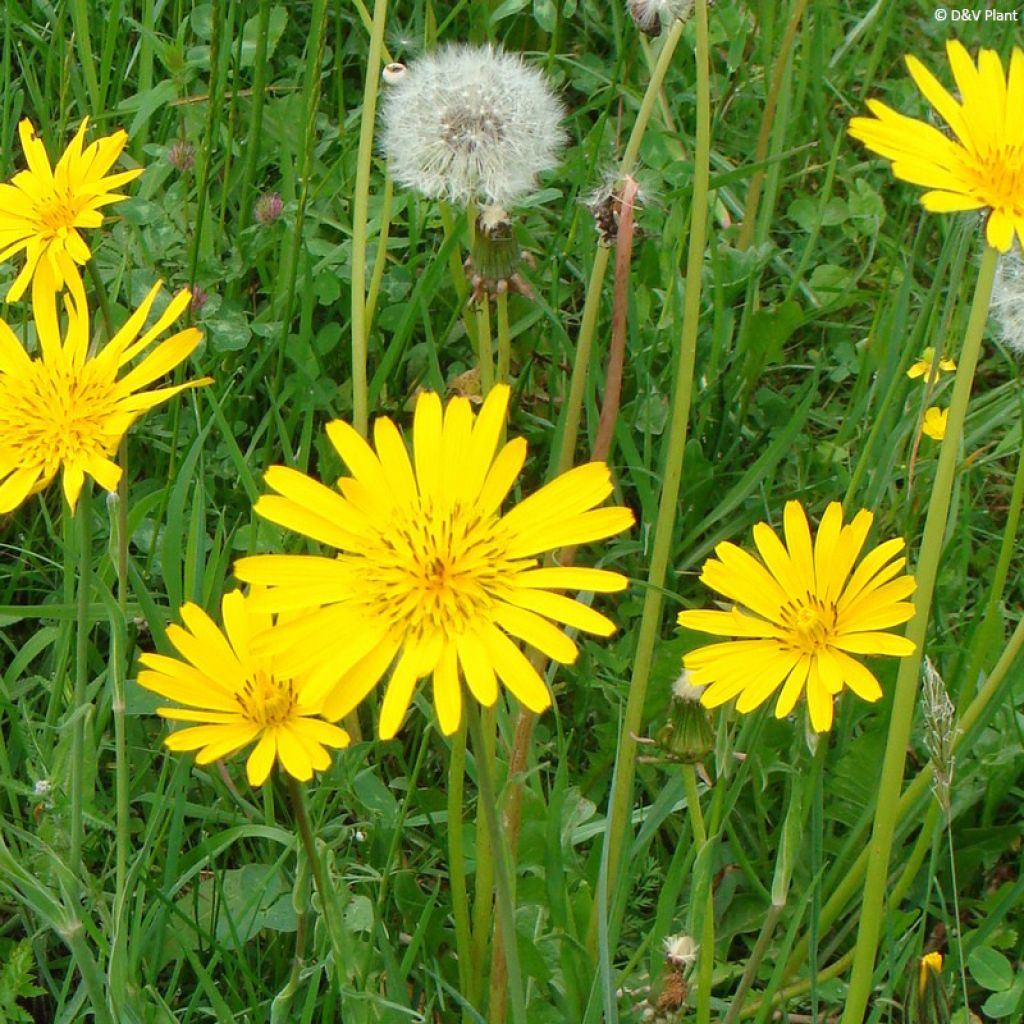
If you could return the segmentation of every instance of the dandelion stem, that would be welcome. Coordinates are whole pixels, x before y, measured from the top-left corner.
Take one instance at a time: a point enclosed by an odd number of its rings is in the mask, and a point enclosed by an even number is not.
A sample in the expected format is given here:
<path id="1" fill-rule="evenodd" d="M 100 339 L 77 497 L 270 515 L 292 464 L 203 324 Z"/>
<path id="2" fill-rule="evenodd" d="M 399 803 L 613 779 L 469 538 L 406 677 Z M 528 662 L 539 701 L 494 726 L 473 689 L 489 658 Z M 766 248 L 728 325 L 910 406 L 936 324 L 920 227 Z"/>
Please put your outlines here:
<path id="1" fill-rule="evenodd" d="M 315 887 L 320 899 L 321 912 L 331 944 L 336 975 L 340 982 L 344 975 L 348 959 L 342 938 L 341 912 L 336 892 L 328 886 L 321 859 L 319 855 L 305 803 L 303 789 L 295 778 L 284 772 L 293 814 L 303 848 L 309 863 Z"/>
<path id="2" fill-rule="evenodd" d="M 714 962 L 714 913 L 710 861 L 711 851 L 708 847 L 708 834 L 701 809 L 694 764 L 682 764 L 682 772 L 687 808 L 697 852 L 693 873 L 693 887 L 691 895 L 690 929 L 693 934 L 699 933 L 700 952 L 698 958 L 698 974 L 696 1008 L 696 1024 L 709 1024 L 711 988 Z"/>
<path id="3" fill-rule="evenodd" d="M 576 352 L 565 409 L 557 466 L 557 473 L 565 472 L 571 465 L 579 431 L 584 393 L 599 311 L 604 278 L 612 250 L 599 242 L 587 287 L 580 328 L 576 343 Z M 677 20 L 666 35 L 647 86 L 619 168 L 619 179 L 625 179 L 634 169 L 642 142 L 668 68 L 682 35 L 683 21 Z"/>
<path id="4" fill-rule="evenodd" d="M 366 262 L 368 207 L 378 89 L 382 65 L 383 39 L 387 14 L 387 0 L 375 0 L 374 11 L 364 84 L 353 208 L 352 244 L 351 329 L 353 404 L 353 425 L 362 437 L 366 437 L 368 426 L 366 298 Z"/>
<path id="5" fill-rule="evenodd" d="M 625 357 L 631 262 L 634 234 L 634 207 L 638 188 L 635 180 L 627 175 L 621 191 L 619 224 L 616 239 L 616 253 L 611 338 L 608 352 L 604 395 L 592 457 L 597 461 L 607 461 L 620 408 L 622 380 Z"/>
<path id="6" fill-rule="evenodd" d="M 459 728 L 453 737 L 448 771 L 447 808 L 448 870 L 456 937 L 460 991 L 469 1004 L 463 1008 L 463 1021 L 467 1024 L 472 1018 L 468 1007 L 473 1005 L 472 993 L 479 975 L 472 971 L 473 948 L 469 920 L 469 903 L 466 882 L 465 856 L 463 840 L 462 817 L 466 755 L 466 720 L 464 716 Z"/>
<path id="7" fill-rule="evenodd" d="M 475 702 L 467 695 L 465 700 L 475 755 L 478 789 L 478 808 L 481 804 L 486 826 L 489 832 L 494 859 L 499 923 L 504 937 L 505 955 L 512 1012 L 513 1024 L 527 1024 L 527 1020 L 521 975 L 519 966 L 512 891 L 506 845 L 498 821 L 496 796 L 493 786 L 487 748 Z"/>
<path id="8" fill-rule="evenodd" d="M 657 103 L 662 85 L 676 48 L 682 36 L 685 23 L 680 19 L 676 19 L 666 35 L 640 105 L 635 123 L 622 158 L 619 172 L 622 179 L 632 173 L 638 158 L 641 143 L 651 116 Z"/>
<path id="9" fill-rule="evenodd" d="M 117 612 L 111 623 L 111 659 L 110 670 L 115 739 L 116 861 L 115 879 L 118 910 L 122 910 L 126 894 L 126 880 L 129 843 L 129 771 L 126 736 L 126 698 L 125 685 L 127 646 L 128 541 L 127 508 L 127 439 L 123 436 L 120 446 L 118 461 L 122 471 L 117 490 L 116 517 L 111 526 L 114 536 L 114 554 L 117 580 Z"/>
<path id="10" fill-rule="evenodd" d="M 81 887 L 82 879 L 84 756 L 88 671 L 89 639 L 89 602 L 91 590 L 91 556 L 90 507 L 91 485 L 87 480 L 81 491 L 74 516 L 77 527 L 78 561 L 78 583 L 76 613 L 75 677 L 73 694 L 70 783 L 70 867 L 77 886 Z"/>
<path id="11" fill-rule="evenodd" d="M 658 516 L 655 526 L 650 564 L 629 695 L 620 733 L 606 839 L 609 846 L 608 883 L 614 886 L 630 816 L 637 744 L 634 737 L 639 733 L 654 650 L 660 630 L 664 585 L 679 502 L 683 457 L 686 444 L 700 310 L 702 268 L 707 234 L 710 144 L 710 72 L 706 0 L 697 0 L 695 9 L 697 94 L 696 111 L 697 126 L 691 217 L 683 321 Z M 588 936 L 588 946 L 592 951 L 596 945 L 597 905 L 596 899 Z M 670 40 L 682 28 L 677 22 L 670 33 Z"/>
<path id="12" fill-rule="evenodd" d="M 506 291 L 499 291 L 496 297 L 496 306 L 498 326 L 497 331 L 498 356 L 497 379 L 499 383 L 508 383 L 510 378 L 511 350 L 511 338 L 508 314 L 508 296 Z"/>
<path id="13" fill-rule="evenodd" d="M 485 397 L 490 391 L 494 382 L 494 366 L 493 362 L 489 299 L 485 294 L 479 301 L 476 307 L 477 339 L 481 394 Z"/>
<path id="14" fill-rule="evenodd" d="M 871 989 L 876 950 L 883 917 L 890 855 L 897 816 L 907 745 L 909 741 L 932 598 L 947 522 L 958 451 L 963 432 L 963 426 L 989 306 L 997 255 L 993 247 L 985 247 L 952 395 L 945 437 L 940 452 L 916 570 L 917 589 L 914 596 L 915 613 L 905 633 L 915 644 L 916 652 L 902 660 L 898 672 L 891 720 L 879 786 L 851 978 L 842 1024 L 861 1024 Z"/>

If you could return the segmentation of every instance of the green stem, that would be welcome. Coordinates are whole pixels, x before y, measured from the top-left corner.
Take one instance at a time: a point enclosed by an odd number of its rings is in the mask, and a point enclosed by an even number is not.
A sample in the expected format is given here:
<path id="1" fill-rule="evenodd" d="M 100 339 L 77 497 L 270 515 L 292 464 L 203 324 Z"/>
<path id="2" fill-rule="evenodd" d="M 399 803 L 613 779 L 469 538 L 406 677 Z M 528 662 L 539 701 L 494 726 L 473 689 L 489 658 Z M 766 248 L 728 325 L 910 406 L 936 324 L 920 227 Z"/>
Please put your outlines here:
<path id="1" fill-rule="evenodd" d="M 481 1003 L 487 969 L 487 954 L 494 924 L 495 852 L 486 823 L 478 813 L 475 830 L 475 858 L 476 864 L 474 900 L 472 914 L 472 964 L 473 986 L 470 990 L 475 1005 Z M 479 709 L 483 745 L 474 743 L 474 757 L 476 762 L 486 760 L 490 778 L 495 777 L 496 741 L 496 722 L 495 707 Z M 494 990 L 494 975 L 502 969 L 498 962 L 501 955 L 496 945 L 491 950 L 491 989 Z M 504 1012 L 505 1006 L 498 1007 L 492 1002 L 489 1013 Z"/>
<path id="2" fill-rule="evenodd" d="M 960 731 L 952 746 L 954 754 L 984 721 L 984 715 L 1001 690 L 1007 675 L 1024 648 L 1024 618 L 1018 624 L 1010 640 L 979 693 L 959 720 Z M 865 874 L 872 852 L 871 847 L 866 846 L 842 879 L 836 886 L 822 909 L 819 919 L 819 929 L 823 931 L 830 926 L 853 896 Z M 900 797 L 896 810 L 897 822 L 902 821 L 925 795 L 932 780 L 933 771 L 930 763 L 921 769 Z M 806 962 L 809 940 L 807 935 L 797 943 L 786 965 L 784 976 L 789 978 Z M 898 892 L 898 885 L 893 891 Z"/>
<path id="3" fill-rule="evenodd" d="M 701 809 L 694 764 L 683 764 L 682 769 L 685 796 L 695 844 L 698 851 L 694 869 L 694 886 L 691 898 L 691 907 L 698 907 L 703 902 L 703 912 L 691 913 L 692 931 L 700 933 L 700 944 L 698 960 L 696 1015 L 697 1024 L 707 1024 L 710 1020 L 710 1005 L 714 958 L 714 920 L 712 883 L 712 874 L 708 860 L 711 851 L 707 849 L 708 835 Z"/>
<path id="4" fill-rule="evenodd" d="M 772 129 L 776 122 L 776 110 L 791 52 L 808 0 L 796 0 L 780 46 L 773 71 L 771 83 L 765 102 L 757 145 L 754 156 L 754 165 L 764 164 L 768 156 Z M 760 167 L 751 175 L 737 247 L 741 250 L 748 249 L 753 239 L 757 212 L 766 171 Z"/>
<path id="5" fill-rule="evenodd" d="M 387 265 L 387 249 L 390 230 L 394 187 L 393 181 L 388 174 L 385 179 L 380 211 L 380 229 L 378 237 L 374 265 L 364 305 L 364 332 L 367 344 L 377 304 L 384 271 Z"/>
<path id="6" fill-rule="evenodd" d="M 122 470 L 117 493 L 116 518 L 112 524 L 115 564 L 117 579 L 117 616 L 111 627 L 111 661 L 110 670 L 115 737 L 116 863 L 116 893 L 118 908 L 123 909 L 126 892 L 127 863 L 130 839 L 129 830 L 129 772 L 126 735 L 126 694 L 125 685 L 126 666 L 128 534 L 127 513 L 127 438 L 122 438 L 117 462 Z"/>
<path id="7" fill-rule="evenodd" d="M 494 381 L 494 365 L 493 361 L 489 298 L 485 295 L 480 299 L 476 308 L 478 360 L 479 364 L 481 395 L 486 396 L 492 388 Z"/>
<path id="8" fill-rule="evenodd" d="M 472 736 L 478 785 L 478 807 L 482 804 L 485 823 L 489 832 L 494 860 L 499 924 L 503 933 L 513 1024 L 527 1024 L 527 1020 L 522 980 L 519 965 L 512 891 L 505 838 L 499 826 L 497 811 L 497 802 L 491 777 L 489 759 L 477 708 L 472 698 L 467 693 L 464 697 L 469 720 L 469 730 Z"/>
<path id="9" fill-rule="evenodd" d="M 245 145 L 245 157 L 240 185 L 237 195 L 239 201 L 238 224 L 237 230 L 239 235 L 250 225 L 254 205 L 253 185 L 256 175 L 256 169 L 261 151 L 262 129 L 267 71 L 267 51 L 271 5 L 270 0 L 260 0 L 254 58 L 248 135 Z"/>
<path id="10" fill-rule="evenodd" d="M 498 323 L 497 334 L 498 349 L 497 380 L 502 383 L 508 383 L 510 378 L 511 352 L 511 338 L 508 314 L 508 297 L 507 292 L 502 291 L 497 294 L 496 300 L 497 318 Z"/>
<path id="11" fill-rule="evenodd" d="M 80 494 L 74 515 L 78 530 L 78 584 L 76 610 L 76 626 L 75 677 L 73 694 L 70 778 L 70 868 L 77 885 L 81 886 L 82 879 L 83 813 L 84 756 L 89 643 L 89 603 L 91 588 L 91 558 L 90 505 L 91 485 L 87 480 Z"/>
<path id="12" fill-rule="evenodd" d="M 880 781 L 851 980 L 841 1024 L 861 1024 L 871 991 L 877 945 L 882 923 L 890 854 L 897 816 L 906 752 L 911 730 L 920 669 L 935 582 L 942 549 L 963 426 L 988 310 L 997 256 L 997 252 L 987 245 L 984 251 L 950 405 L 946 432 L 940 452 L 916 570 L 915 612 L 905 634 L 915 644 L 916 652 L 900 661 L 890 725 Z"/>
<path id="13" fill-rule="evenodd" d="M 574 362 L 567 396 L 557 464 L 556 475 L 565 472 L 572 464 L 581 421 L 584 393 L 601 302 L 603 283 L 611 252 L 610 247 L 599 243 L 589 277 L 579 333 L 576 341 Z M 624 180 L 634 169 L 642 142 L 668 68 L 682 35 L 684 22 L 677 20 L 666 35 L 646 89 L 619 168 L 619 177 Z"/>
<path id="14" fill-rule="evenodd" d="M 680 19 L 676 19 L 666 35 L 638 111 L 636 120 L 621 161 L 619 172 L 621 179 L 631 174 L 637 161 L 641 143 L 651 116 L 658 101 L 659 93 L 676 48 L 682 36 L 685 23 Z"/>
<path id="15" fill-rule="evenodd" d="M 353 404 L 353 426 L 365 438 L 368 428 L 367 348 L 366 311 L 366 262 L 368 207 L 378 89 L 382 64 L 383 40 L 387 14 L 387 0 L 375 0 L 373 18 L 364 84 L 353 208 L 352 249 L 351 324 Z"/>
<path id="16" fill-rule="evenodd" d="M 317 850 L 302 788 L 297 780 L 285 772 L 290 803 L 302 845 L 308 861 L 316 890 L 319 896 L 321 911 L 333 952 L 335 974 L 339 984 L 343 981 L 349 960 L 342 936 L 343 928 L 338 898 L 333 888 L 328 886 L 321 859 Z"/>
<path id="17" fill-rule="evenodd" d="M 448 773 L 447 806 L 448 872 L 455 928 L 460 992 L 472 1006 L 471 992 L 479 975 L 472 971 L 472 944 L 469 920 L 469 903 L 467 890 L 462 818 L 466 756 L 466 723 L 465 716 L 453 738 Z M 468 1005 L 463 1010 L 463 1024 L 468 1024 L 472 1018 Z"/>
<path id="18" fill-rule="evenodd" d="M 677 512 L 692 393 L 693 371 L 700 312 L 702 268 L 707 235 L 710 143 L 710 71 L 706 0 L 697 0 L 694 18 L 696 27 L 697 125 L 692 204 L 683 319 L 666 458 L 658 515 L 654 530 L 651 560 L 628 699 L 620 734 L 614 787 L 611 795 L 607 841 L 609 845 L 608 884 L 614 886 L 630 816 L 637 744 L 655 646 L 659 637 L 664 588 Z M 587 946 L 594 948 L 597 918 L 595 900 Z"/>

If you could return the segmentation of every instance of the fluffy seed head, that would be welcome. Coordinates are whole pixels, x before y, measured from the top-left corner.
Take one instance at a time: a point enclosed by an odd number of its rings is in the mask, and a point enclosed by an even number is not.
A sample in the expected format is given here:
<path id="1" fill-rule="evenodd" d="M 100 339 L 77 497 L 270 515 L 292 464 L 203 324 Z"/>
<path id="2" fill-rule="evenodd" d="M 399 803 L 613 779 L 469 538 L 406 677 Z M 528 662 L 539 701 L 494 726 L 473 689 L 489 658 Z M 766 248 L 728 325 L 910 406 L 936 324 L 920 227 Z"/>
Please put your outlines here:
<path id="1" fill-rule="evenodd" d="M 443 198 L 460 205 L 473 201 L 508 207 L 535 188 L 538 175 L 554 167 L 565 136 L 559 125 L 564 109 L 539 72 L 527 66 L 520 57 L 487 47 L 455 45 L 421 57 L 390 82 L 382 104 L 381 144 L 395 180 L 431 198 Z"/>
<path id="2" fill-rule="evenodd" d="M 666 960 L 671 964 L 677 967 L 688 967 L 696 961 L 698 953 L 698 946 L 690 935 L 680 934 L 673 936 L 666 936 L 663 944 Z"/>
<path id="3" fill-rule="evenodd" d="M 1019 248 L 1014 248 L 1000 257 L 991 302 L 991 308 L 999 325 L 1004 343 L 1017 355 L 1024 354 L 1024 259 Z"/>
<path id="4" fill-rule="evenodd" d="M 694 10 L 694 0 L 627 0 L 627 9 L 639 29 L 649 35 L 659 36 L 662 25 L 667 25 L 677 19 L 686 21 Z"/>

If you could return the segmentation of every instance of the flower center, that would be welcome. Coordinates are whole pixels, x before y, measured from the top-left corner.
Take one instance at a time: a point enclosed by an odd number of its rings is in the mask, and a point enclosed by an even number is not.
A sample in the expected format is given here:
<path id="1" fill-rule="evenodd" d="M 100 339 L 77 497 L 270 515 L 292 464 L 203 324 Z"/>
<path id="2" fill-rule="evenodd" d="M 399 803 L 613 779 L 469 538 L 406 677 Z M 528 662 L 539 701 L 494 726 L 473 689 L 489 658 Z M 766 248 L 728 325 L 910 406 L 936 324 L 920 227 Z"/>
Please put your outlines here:
<path id="1" fill-rule="evenodd" d="M 791 601 L 783 607 L 781 614 L 783 624 L 787 632 L 786 640 L 792 650 L 805 654 L 815 654 L 826 648 L 836 635 L 837 614 L 835 604 L 831 602 L 824 602 L 808 592 L 802 601 Z"/>
<path id="2" fill-rule="evenodd" d="M 241 692 L 236 694 L 235 698 L 244 716 L 251 722 L 265 728 L 281 725 L 289 721 L 294 715 L 297 702 L 292 681 L 280 681 L 258 669 L 251 678 L 247 680 Z"/>
<path id="3" fill-rule="evenodd" d="M 469 90 L 465 90 L 460 103 L 451 105 L 445 112 L 440 125 L 442 139 L 449 149 L 472 153 L 481 147 L 494 146 L 505 138 L 505 127 L 489 96 L 479 90 L 475 90 L 473 95 Z"/>
<path id="4" fill-rule="evenodd" d="M 38 223 L 53 237 L 63 238 L 74 225 L 79 211 L 79 201 L 67 189 L 63 193 L 55 192 L 36 203 L 35 214 Z"/>
<path id="5" fill-rule="evenodd" d="M 1005 145 L 979 156 L 972 169 L 976 192 L 992 208 L 1010 212 L 1017 216 L 1024 216 L 1024 144 Z"/>
<path id="6" fill-rule="evenodd" d="M 356 575 L 356 584 L 373 617 L 387 622 L 391 630 L 418 638 L 440 634 L 447 637 L 460 635 L 473 621 L 489 617 L 495 603 L 503 596 L 513 575 L 531 562 L 510 560 L 496 517 L 481 518 L 473 509 L 464 509 L 457 503 L 450 509 L 435 509 L 426 502 L 381 531 L 378 549 L 367 553 L 368 558 L 346 557 Z"/>
<path id="7" fill-rule="evenodd" d="M 78 369 L 56 370 L 38 361 L 33 364 L 32 372 L 19 379 L 4 375 L 0 379 L 0 448 L 13 452 L 20 466 L 42 466 L 47 476 L 63 463 L 92 455 L 107 454 L 114 446 L 107 441 L 107 420 L 116 413 L 117 399 L 113 390 L 114 382 L 95 372 L 94 364 L 88 363 Z"/>

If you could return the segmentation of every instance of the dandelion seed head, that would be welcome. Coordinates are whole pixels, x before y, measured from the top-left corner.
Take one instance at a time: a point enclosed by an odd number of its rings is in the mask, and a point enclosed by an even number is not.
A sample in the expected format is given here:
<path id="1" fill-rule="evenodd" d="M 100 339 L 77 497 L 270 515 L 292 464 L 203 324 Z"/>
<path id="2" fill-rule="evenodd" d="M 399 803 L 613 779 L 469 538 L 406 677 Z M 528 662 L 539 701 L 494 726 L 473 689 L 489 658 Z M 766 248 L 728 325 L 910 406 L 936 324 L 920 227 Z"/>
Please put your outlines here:
<path id="1" fill-rule="evenodd" d="M 668 936 L 664 939 L 663 945 L 666 961 L 678 967 L 686 967 L 696 962 L 699 947 L 692 937 L 684 934 Z"/>
<path id="2" fill-rule="evenodd" d="M 685 668 L 676 679 L 673 684 L 672 688 L 673 696 L 678 700 L 690 702 L 698 702 L 705 688 L 706 687 L 694 685 L 689 681 L 690 675 Z"/>
<path id="3" fill-rule="evenodd" d="M 661 26 L 670 24 L 675 20 L 686 20 L 692 15 L 694 8 L 694 0 L 627 0 L 627 10 L 639 29 L 647 34 L 656 36 L 660 34 Z"/>
<path id="4" fill-rule="evenodd" d="M 1018 355 L 1024 354 L 1024 259 L 1019 248 L 1015 247 L 1000 257 L 990 307 L 999 326 L 1004 344 Z"/>
<path id="5" fill-rule="evenodd" d="M 386 92 L 382 105 L 381 143 L 395 180 L 431 198 L 442 198 L 459 205 L 474 201 L 506 207 L 533 191 L 538 175 L 553 168 L 566 137 L 559 125 L 564 109 L 540 73 L 526 65 L 519 56 L 490 48 L 456 44 L 419 58 L 401 73 Z"/>

